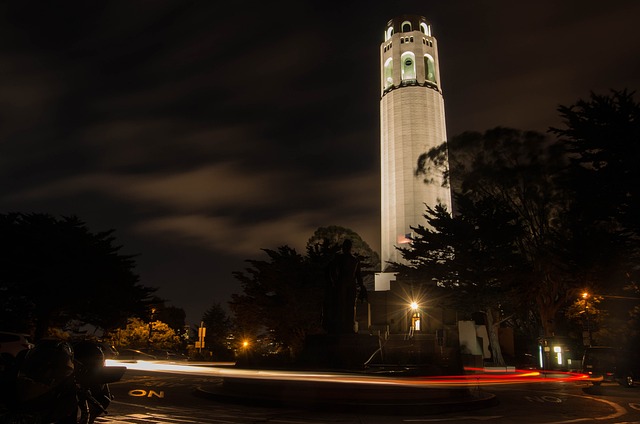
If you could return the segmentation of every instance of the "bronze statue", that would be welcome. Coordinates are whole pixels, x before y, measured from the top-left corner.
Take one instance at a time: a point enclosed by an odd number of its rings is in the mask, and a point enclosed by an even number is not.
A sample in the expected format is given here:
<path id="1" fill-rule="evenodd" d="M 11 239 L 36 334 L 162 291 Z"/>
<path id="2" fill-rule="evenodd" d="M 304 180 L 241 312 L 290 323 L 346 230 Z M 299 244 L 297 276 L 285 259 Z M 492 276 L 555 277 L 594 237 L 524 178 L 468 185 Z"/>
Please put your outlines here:
<path id="1" fill-rule="evenodd" d="M 325 329 L 330 334 L 347 334 L 356 332 L 355 307 L 357 290 L 360 289 L 361 295 L 367 295 L 363 282 L 359 260 L 351 253 L 352 245 L 351 240 L 347 239 L 342 243 L 342 252 L 337 254 L 331 263 L 329 269 L 329 279 L 325 297 L 325 304 L 323 320 Z"/>

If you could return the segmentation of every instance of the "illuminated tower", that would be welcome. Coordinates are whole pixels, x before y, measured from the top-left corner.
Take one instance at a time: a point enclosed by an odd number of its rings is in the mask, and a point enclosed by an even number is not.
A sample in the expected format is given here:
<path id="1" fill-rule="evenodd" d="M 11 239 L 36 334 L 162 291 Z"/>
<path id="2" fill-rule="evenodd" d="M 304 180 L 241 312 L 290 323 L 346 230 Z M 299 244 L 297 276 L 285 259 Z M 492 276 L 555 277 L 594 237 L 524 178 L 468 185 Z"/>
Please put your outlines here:
<path id="1" fill-rule="evenodd" d="M 434 173 L 425 177 L 434 181 L 429 184 L 424 183 L 425 175 L 415 176 L 419 156 L 446 141 L 445 115 L 436 39 L 432 35 L 430 26 L 424 17 L 415 15 L 404 15 L 391 20 L 387 23 L 383 42 L 380 47 L 381 96 L 380 105 L 381 127 L 381 257 L 383 274 L 389 261 L 402 262 L 401 254 L 394 247 L 407 243 L 411 232 L 411 226 L 426 225 L 425 217 L 426 205 L 433 206 L 441 202 L 451 212 L 451 198 L 450 189 L 441 187 L 441 176 Z M 388 277 L 386 284 L 383 278 L 376 278 L 376 290 L 388 290 Z"/>

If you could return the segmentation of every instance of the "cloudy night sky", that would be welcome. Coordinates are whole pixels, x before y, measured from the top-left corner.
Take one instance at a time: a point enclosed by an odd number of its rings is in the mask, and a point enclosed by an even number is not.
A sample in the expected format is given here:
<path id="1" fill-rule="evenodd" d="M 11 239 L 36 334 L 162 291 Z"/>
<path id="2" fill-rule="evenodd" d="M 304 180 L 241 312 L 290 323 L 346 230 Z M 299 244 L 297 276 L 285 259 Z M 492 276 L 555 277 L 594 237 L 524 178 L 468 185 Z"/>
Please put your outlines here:
<path id="1" fill-rule="evenodd" d="M 43 1 L 15 0 L 0 4 L 0 212 L 42 212 L 60 216 L 77 215 L 94 232 L 113 229 L 122 254 L 135 254 L 141 284 L 159 288 L 157 295 L 187 312 L 187 322 L 194 325 L 214 302 L 224 304 L 241 289 L 230 273 L 244 269 L 244 260 L 265 258 L 260 249 L 289 245 L 303 252 L 307 240 L 319 226 L 338 225 L 355 230 L 378 253 L 380 244 L 379 49 L 387 21 L 399 14 L 417 14 L 427 17 L 437 40 L 449 138 L 467 130 L 484 130 L 498 126 L 544 131 L 560 124 L 556 107 L 614 89 L 636 90 L 640 85 L 640 4 L 637 0 L 520 2 L 510 0 L 261 2 L 230 2 L 225 7 L 214 1 Z"/>

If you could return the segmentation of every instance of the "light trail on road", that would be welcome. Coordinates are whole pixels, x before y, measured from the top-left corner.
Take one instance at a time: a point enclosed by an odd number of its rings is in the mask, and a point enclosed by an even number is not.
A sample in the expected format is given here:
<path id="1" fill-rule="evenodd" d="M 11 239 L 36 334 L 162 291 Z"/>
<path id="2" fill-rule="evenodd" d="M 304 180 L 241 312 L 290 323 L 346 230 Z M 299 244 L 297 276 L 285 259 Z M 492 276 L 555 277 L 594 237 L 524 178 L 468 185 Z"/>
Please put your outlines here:
<path id="1" fill-rule="evenodd" d="M 107 366 L 113 365 L 124 366 L 128 369 L 167 373 L 227 378 L 291 381 L 299 381 L 329 383 L 341 383 L 433 388 L 438 387 L 471 387 L 528 383 L 595 381 L 586 374 L 554 371 L 522 370 L 516 370 L 512 372 L 486 372 L 475 369 L 468 369 L 468 373 L 463 375 L 443 376 L 384 376 L 361 373 L 345 373 L 293 370 L 262 370 L 196 365 L 186 365 L 161 361 L 129 361 L 107 360 Z"/>

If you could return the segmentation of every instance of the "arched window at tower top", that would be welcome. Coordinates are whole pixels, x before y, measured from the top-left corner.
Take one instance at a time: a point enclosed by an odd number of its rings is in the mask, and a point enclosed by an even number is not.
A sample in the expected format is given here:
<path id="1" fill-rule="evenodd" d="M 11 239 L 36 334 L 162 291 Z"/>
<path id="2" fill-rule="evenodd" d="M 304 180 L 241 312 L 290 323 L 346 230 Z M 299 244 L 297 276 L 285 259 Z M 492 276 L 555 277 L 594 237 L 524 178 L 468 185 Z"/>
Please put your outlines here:
<path id="1" fill-rule="evenodd" d="M 401 26 L 401 32 L 411 32 L 412 30 L 412 26 L 410 22 L 408 21 L 404 21 Z"/>
<path id="2" fill-rule="evenodd" d="M 385 41 L 389 40 L 392 36 L 394 32 L 393 26 L 389 26 L 391 27 L 388 27 L 386 32 L 385 33 Z"/>
<path id="3" fill-rule="evenodd" d="M 421 22 L 420 25 L 421 32 L 428 36 L 431 36 L 430 28 L 425 22 Z"/>
<path id="4" fill-rule="evenodd" d="M 435 71 L 435 63 L 433 57 L 427 54 L 424 57 L 425 79 L 430 82 L 437 84 L 436 76 Z"/>
<path id="5" fill-rule="evenodd" d="M 393 62 L 392 58 L 390 58 L 385 62 L 384 67 L 384 88 L 385 90 L 389 88 L 393 85 Z"/>

